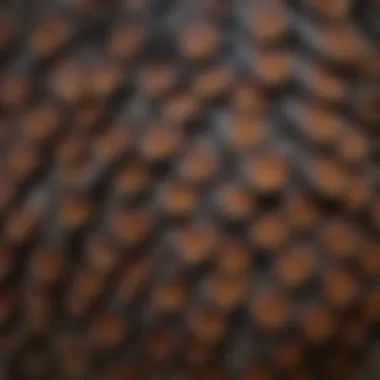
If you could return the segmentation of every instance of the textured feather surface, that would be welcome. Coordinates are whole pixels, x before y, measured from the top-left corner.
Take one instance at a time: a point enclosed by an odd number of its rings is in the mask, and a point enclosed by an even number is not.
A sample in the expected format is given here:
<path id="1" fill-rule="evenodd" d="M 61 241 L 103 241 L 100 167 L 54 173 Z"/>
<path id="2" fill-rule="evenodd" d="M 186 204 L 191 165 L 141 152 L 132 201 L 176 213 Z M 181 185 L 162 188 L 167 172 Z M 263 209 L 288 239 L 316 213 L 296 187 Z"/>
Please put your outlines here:
<path id="1" fill-rule="evenodd" d="M 0 379 L 40 379 L 275 380 L 376 380 L 380 315 L 380 96 L 379 4 L 378 0 L 62 0 L 29 2 L 17 0 L 3 7 L 0 16 L 0 372 Z"/>

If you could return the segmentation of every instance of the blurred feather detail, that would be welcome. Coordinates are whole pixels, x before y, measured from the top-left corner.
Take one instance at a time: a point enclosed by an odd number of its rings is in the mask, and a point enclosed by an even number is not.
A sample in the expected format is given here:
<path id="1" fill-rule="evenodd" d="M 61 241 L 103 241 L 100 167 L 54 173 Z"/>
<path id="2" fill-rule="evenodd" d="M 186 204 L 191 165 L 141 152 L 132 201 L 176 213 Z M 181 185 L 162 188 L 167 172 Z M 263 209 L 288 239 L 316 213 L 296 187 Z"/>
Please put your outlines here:
<path id="1" fill-rule="evenodd" d="M 54 0 L 48 4 L 37 2 L 25 12 L 25 1 L 3 2 L 0 14 L 0 379 L 222 380 L 233 379 L 276 380 L 378 380 L 380 309 L 380 58 L 380 3 L 376 0 L 111 0 Z"/>

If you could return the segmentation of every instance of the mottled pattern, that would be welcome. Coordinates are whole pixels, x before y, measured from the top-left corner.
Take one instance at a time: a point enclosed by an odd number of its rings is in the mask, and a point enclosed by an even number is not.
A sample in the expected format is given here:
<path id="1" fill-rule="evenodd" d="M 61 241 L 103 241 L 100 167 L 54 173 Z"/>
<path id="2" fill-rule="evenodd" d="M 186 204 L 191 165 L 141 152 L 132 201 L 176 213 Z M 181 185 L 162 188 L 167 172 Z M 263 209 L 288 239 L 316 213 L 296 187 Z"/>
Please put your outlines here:
<path id="1" fill-rule="evenodd" d="M 0 20 L 0 379 L 192 380 L 378 380 L 380 303 L 380 6 L 379 0 L 13 0 L 1 9 Z"/>

